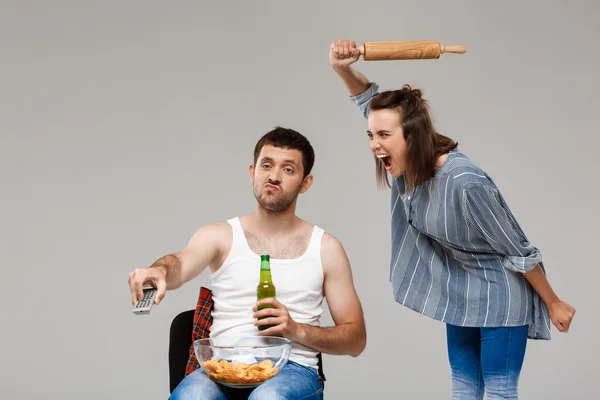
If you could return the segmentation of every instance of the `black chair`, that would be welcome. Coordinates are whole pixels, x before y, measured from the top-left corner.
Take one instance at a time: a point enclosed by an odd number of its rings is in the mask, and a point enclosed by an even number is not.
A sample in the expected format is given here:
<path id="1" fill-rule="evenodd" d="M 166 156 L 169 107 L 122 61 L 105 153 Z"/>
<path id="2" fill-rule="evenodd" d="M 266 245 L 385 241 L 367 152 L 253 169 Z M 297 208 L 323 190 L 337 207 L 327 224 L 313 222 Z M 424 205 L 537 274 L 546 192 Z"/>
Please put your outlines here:
<path id="1" fill-rule="evenodd" d="M 170 392 L 171 394 L 179 383 L 184 379 L 186 367 L 188 360 L 190 348 L 192 344 L 192 339 L 193 321 L 195 310 L 194 309 L 182 312 L 173 319 L 170 329 L 169 346 L 168 356 L 169 362 L 169 370 Z M 325 381 L 325 376 L 323 372 L 322 357 L 321 353 L 318 353 L 318 372 L 323 381 L 323 386 Z"/>

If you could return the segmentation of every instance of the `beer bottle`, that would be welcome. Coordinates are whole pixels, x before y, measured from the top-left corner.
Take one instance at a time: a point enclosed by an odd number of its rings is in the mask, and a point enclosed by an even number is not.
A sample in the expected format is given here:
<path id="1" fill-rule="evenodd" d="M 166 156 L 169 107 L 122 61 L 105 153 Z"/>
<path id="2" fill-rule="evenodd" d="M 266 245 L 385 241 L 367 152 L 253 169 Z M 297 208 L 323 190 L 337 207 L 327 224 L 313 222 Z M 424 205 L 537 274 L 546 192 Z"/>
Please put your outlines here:
<path id="1" fill-rule="evenodd" d="M 261 256 L 261 261 L 260 276 L 259 283 L 257 287 L 257 300 L 268 298 L 276 298 L 276 289 L 272 281 L 270 266 L 270 257 L 267 253 Z M 258 327 L 261 331 L 273 326 L 275 325 L 259 325 Z M 259 310 L 266 308 L 272 308 L 272 305 L 264 305 L 259 307 Z M 259 317 L 259 320 L 264 318 L 268 317 Z"/>

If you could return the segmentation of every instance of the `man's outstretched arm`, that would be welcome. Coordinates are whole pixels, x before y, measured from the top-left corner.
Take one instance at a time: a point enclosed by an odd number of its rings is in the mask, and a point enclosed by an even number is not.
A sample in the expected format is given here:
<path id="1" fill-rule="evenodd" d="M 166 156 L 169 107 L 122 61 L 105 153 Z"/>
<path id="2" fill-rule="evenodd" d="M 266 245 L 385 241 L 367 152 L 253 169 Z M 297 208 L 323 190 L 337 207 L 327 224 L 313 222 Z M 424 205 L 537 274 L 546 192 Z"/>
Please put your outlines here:
<path id="1" fill-rule="evenodd" d="M 227 239 L 227 231 L 222 224 L 209 224 L 198 229 L 189 242 L 185 249 L 177 253 L 167 255 L 155 261 L 150 267 L 134 269 L 129 276 L 129 284 L 132 296 L 132 305 L 143 298 L 142 288 L 147 285 L 155 286 L 158 292 L 154 303 L 159 304 L 166 294 L 166 291 L 178 288 L 201 273 L 212 263 L 218 255 L 223 242 Z"/>

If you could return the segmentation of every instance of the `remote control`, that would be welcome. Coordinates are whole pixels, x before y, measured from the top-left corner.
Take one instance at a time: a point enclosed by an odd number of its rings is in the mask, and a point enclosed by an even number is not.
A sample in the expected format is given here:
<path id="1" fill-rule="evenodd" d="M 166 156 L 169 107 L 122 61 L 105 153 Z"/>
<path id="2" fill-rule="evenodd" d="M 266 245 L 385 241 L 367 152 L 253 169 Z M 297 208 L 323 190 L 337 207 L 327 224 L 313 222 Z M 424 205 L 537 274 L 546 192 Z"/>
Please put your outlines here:
<path id="1" fill-rule="evenodd" d="M 133 313 L 137 315 L 149 314 L 151 309 L 154 304 L 155 297 L 157 293 L 157 289 L 151 287 L 149 288 L 144 288 L 143 291 L 144 296 L 142 300 L 137 302 L 133 309 Z"/>

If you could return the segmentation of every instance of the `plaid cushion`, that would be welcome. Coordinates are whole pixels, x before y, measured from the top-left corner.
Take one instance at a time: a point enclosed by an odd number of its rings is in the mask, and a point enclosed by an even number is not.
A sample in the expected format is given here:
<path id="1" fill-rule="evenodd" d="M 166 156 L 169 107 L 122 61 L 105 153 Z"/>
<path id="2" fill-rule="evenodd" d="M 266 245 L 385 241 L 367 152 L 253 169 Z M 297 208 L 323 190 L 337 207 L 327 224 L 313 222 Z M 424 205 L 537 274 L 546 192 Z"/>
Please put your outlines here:
<path id="1" fill-rule="evenodd" d="M 192 335 L 192 345 L 190 346 L 188 362 L 186 366 L 185 376 L 186 376 L 201 367 L 200 366 L 195 354 L 193 342 L 197 340 L 209 337 L 210 329 L 212 325 L 213 318 L 211 313 L 213 308 L 212 291 L 204 287 L 201 287 L 194 315 Z"/>

